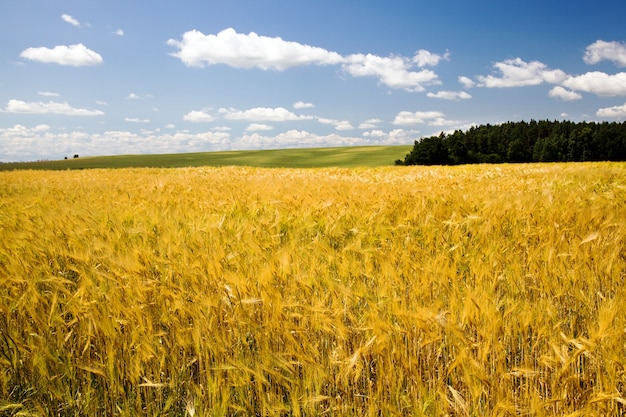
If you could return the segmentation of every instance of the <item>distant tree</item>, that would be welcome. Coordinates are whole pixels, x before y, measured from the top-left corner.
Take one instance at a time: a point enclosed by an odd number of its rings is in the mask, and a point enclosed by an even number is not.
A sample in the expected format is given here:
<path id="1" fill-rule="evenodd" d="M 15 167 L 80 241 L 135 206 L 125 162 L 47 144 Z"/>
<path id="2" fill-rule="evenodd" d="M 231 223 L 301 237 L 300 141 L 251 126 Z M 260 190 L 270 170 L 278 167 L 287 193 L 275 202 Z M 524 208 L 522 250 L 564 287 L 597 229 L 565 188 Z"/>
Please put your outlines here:
<path id="1" fill-rule="evenodd" d="M 448 150 L 446 144 L 443 143 L 443 133 L 438 137 L 436 136 L 425 138 L 420 141 L 415 141 L 413 150 L 409 153 L 405 159 L 404 165 L 441 165 L 448 164 Z"/>
<path id="2" fill-rule="evenodd" d="M 532 121 L 528 122 L 509 122 L 499 125 L 487 125 L 475 126 L 466 131 L 458 130 L 451 134 L 444 134 L 423 138 L 415 142 L 413 150 L 402 160 L 397 160 L 396 165 L 416 165 L 518 162 L 546 162 L 603 160 L 622 161 L 626 160 L 626 123 L 596 123 L 590 122 L 574 123 L 570 121 Z"/>

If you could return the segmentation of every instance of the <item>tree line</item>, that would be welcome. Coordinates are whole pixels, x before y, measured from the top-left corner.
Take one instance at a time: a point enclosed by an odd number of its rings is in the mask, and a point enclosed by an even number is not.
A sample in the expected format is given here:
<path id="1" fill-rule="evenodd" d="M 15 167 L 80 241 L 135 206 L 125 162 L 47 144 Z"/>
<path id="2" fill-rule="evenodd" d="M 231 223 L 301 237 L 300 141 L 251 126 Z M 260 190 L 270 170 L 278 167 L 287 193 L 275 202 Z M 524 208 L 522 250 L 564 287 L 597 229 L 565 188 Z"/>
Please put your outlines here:
<path id="1" fill-rule="evenodd" d="M 396 165 L 447 165 L 481 163 L 558 162 L 599 161 L 626 161 L 626 123 L 608 122 L 597 123 L 593 122 L 549 121 L 532 121 L 509 122 L 497 125 L 487 124 L 473 127 L 466 131 L 457 130 L 453 133 L 423 138 L 414 142 L 414 147 L 404 160 L 399 159 L 395 161 Z"/>

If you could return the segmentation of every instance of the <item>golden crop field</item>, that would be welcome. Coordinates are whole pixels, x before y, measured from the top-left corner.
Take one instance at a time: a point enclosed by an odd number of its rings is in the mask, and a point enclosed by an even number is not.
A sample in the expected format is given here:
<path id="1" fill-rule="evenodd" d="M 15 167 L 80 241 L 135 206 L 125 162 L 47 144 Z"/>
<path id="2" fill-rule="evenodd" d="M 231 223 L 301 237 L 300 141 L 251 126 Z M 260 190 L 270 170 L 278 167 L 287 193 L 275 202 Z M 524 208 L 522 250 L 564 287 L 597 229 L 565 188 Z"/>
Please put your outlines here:
<path id="1" fill-rule="evenodd" d="M 445 416 L 618 416 L 626 412 L 626 163 L 586 163 L 444 167 L 390 167 L 370 169 L 315 169 L 207 168 L 0 172 L 0 415 L 119 416 Z"/>

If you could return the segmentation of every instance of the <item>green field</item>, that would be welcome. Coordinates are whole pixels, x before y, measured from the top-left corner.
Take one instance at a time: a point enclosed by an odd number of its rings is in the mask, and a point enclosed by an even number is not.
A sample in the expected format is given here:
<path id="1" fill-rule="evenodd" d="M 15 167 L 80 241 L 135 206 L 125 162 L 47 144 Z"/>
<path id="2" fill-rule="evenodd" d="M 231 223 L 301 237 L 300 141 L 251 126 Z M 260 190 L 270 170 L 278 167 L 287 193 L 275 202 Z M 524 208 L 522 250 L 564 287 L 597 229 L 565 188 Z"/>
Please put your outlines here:
<path id="1" fill-rule="evenodd" d="M 393 165 L 396 159 L 402 159 L 413 148 L 412 144 L 402 146 L 370 146 L 268 150 L 213 152 L 173 154 L 158 154 L 82 157 L 76 159 L 0 164 L 0 171 L 20 169 L 62 170 L 73 169 L 108 168 L 152 167 L 238 166 L 300 168 L 337 167 L 373 167 Z"/>

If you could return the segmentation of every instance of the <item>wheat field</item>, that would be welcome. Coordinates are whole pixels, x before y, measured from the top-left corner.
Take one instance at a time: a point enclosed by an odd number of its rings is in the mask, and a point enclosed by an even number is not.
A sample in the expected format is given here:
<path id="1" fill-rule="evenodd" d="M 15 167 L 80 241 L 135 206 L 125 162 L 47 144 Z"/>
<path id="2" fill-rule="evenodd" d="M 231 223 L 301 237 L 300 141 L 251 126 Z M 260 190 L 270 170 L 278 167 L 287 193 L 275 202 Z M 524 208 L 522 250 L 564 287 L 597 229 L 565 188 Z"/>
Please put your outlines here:
<path id="1" fill-rule="evenodd" d="M 619 416 L 626 412 L 626 163 L 586 163 L 442 167 L 399 167 L 339 169 L 268 169 L 243 167 L 0 172 L 0 415 L 7 416 L 327 416 Z"/>

